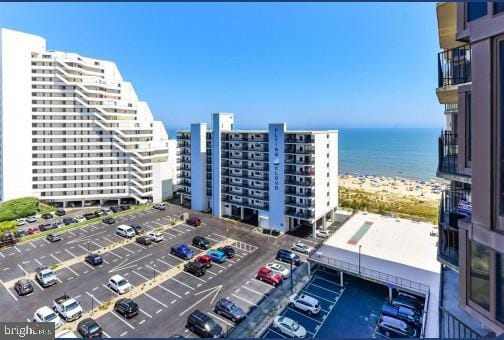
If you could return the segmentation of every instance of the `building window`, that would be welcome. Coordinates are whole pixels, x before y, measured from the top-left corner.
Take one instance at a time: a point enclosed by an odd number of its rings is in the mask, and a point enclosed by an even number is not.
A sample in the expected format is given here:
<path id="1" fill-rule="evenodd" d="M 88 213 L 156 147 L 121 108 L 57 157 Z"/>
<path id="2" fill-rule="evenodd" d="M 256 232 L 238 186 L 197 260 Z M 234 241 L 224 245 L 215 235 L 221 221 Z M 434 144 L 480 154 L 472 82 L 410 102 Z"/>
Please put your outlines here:
<path id="1" fill-rule="evenodd" d="M 504 324 L 504 254 L 500 253 L 496 253 L 496 281 L 497 279 L 496 286 L 497 291 L 496 304 L 496 312 L 497 320 Z"/>
<path id="2" fill-rule="evenodd" d="M 504 11 L 504 2 L 493 2 L 493 13 L 496 14 L 500 13 Z"/>
<path id="3" fill-rule="evenodd" d="M 484 16 L 487 15 L 487 3 L 485 2 L 468 2 L 467 5 L 467 22 L 469 22 Z"/>
<path id="4" fill-rule="evenodd" d="M 471 150 L 472 140 L 472 131 L 471 127 L 472 113 L 471 105 L 472 101 L 472 96 L 469 92 L 466 96 L 465 111 L 465 155 L 466 167 L 470 165 L 467 163 L 472 161 L 472 154 Z"/>
<path id="5" fill-rule="evenodd" d="M 473 241 L 471 241 L 470 256 L 470 299 L 477 304 L 486 310 L 489 310 L 490 296 L 490 252 L 488 248 Z"/>

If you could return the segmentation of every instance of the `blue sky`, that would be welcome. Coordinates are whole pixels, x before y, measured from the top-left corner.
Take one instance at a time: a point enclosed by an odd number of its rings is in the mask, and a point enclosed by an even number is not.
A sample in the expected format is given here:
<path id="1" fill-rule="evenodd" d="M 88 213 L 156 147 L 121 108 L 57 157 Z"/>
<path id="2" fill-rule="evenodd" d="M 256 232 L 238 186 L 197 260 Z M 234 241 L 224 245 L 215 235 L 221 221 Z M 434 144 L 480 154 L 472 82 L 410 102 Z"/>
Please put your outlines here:
<path id="1" fill-rule="evenodd" d="M 140 98 L 148 102 L 156 118 L 163 120 L 168 129 L 187 128 L 190 122 L 209 121 L 210 113 L 215 111 L 234 112 L 236 125 L 243 128 L 263 127 L 270 121 L 286 121 L 291 128 L 393 127 L 443 127 L 442 107 L 437 102 L 435 92 L 437 72 L 436 57 L 438 46 L 435 3 L 291 3 L 272 4 L 234 3 L 162 3 L 140 4 L 131 3 L 93 4 L 88 3 L 48 4 L 24 4 L 0 4 L 0 26 L 40 35 L 46 38 L 49 49 L 77 52 L 83 55 L 116 61 L 124 78 L 132 82 Z"/>

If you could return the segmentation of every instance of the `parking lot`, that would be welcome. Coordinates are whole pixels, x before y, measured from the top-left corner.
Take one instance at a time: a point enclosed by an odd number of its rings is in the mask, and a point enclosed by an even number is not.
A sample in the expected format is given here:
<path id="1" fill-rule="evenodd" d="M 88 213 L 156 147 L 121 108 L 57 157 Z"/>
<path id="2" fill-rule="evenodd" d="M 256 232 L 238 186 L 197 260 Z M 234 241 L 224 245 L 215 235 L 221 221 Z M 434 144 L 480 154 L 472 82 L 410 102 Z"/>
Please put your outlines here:
<path id="1" fill-rule="evenodd" d="M 105 286 L 112 275 L 120 274 L 135 287 L 141 287 L 143 293 L 133 299 L 140 305 L 140 314 L 130 319 L 125 319 L 111 310 L 97 319 L 107 337 L 166 337 L 176 334 L 192 337 L 196 336 L 185 328 L 187 316 L 195 309 L 208 313 L 228 332 L 235 326 L 232 322 L 213 313 L 213 307 L 218 299 L 224 297 L 230 299 L 247 312 L 255 308 L 276 288 L 254 278 L 260 267 L 273 260 L 279 247 L 289 249 L 296 238 L 289 235 L 274 237 L 252 232 L 250 226 L 193 212 L 178 206 L 168 205 L 166 210 L 160 211 L 151 208 L 140 211 L 135 211 L 117 218 L 116 224 L 112 225 L 97 222 L 89 226 L 61 233 L 63 240 L 55 243 L 40 239 L 3 249 L 0 253 L 0 281 L 2 285 L 0 296 L 0 308 L 10 311 L 3 316 L 3 321 L 32 320 L 34 311 L 44 305 L 51 306 L 54 298 L 66 294 L 78 300 L 86 313 L 116 297 L 116 293 Z M 201 278 L 181 271 L 167 279 L 159 279 L 165 273 L 180 266 L 184 261 L 170 254 L 170 247 L 181 243 L 190 244 L 195 235 L 205 236 L 215 245 L 229 240 L 237 255 L 221 264 L 214 263 Z M 146 246 L 126 241 L 115 233 L 118 224 L 140 225 L 147 231 L 164 227 L 164 241 Z M 44 265 L 54 267 L 59 283 L 43 290 L 33 279 L 35 270 Z M 22 297 L 18 296 L 12 288 L 12 283 L 19 278 L 29 276 L 34 286 L 34 294 Z M 201 218 L 202 226 L 195 228 L 184 223 L 172 226 L 170 221 L 179 216 L 182 211 Z M 101 266 L 92 267 L 79 258 L 89 252 L 101 252 L 104 262 Z M 312 246 L 316 244 L 317 240 L 305 240 Z M 190 246 L 196 255 L 203 252 Z"/>

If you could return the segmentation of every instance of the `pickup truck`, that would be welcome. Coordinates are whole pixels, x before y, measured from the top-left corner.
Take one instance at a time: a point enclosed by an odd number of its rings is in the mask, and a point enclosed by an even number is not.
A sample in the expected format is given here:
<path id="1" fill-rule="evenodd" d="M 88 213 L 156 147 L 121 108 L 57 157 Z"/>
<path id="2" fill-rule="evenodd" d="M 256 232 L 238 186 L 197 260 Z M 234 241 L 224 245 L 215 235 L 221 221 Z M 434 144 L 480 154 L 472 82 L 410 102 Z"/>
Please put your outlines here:
<path id="1" fill-rule="evenodd" d="M 56 276 L 53 271 L 49 268 L 45 267 L 41 268 L 37 270 L 35 278 L 36 278 L 37 282 L 39 282 L 41 286 L 45 288 L 53 285 L 57 283 Z"/>
<path id="2" fill-rule="evenodd" d="M 83 311 L 78 301 L 66 295 L 64 295 L 55 299 L 53 303 L 55 311 L 59 313 L 67 322 L 73 321 L 79 319 L 82 315 Z"/>

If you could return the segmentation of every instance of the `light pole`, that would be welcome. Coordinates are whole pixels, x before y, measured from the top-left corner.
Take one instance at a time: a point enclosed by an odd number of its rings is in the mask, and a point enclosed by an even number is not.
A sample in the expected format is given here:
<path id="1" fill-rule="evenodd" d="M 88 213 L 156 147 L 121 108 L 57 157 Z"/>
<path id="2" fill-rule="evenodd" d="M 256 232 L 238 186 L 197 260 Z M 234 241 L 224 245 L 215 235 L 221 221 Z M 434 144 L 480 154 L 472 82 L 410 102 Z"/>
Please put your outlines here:
<path id="1" fill-rule="evenodd" d="M 361 273 L 361 249 L 362 245 L 359 245 L 359 251 L 358 262 L 359 270 L 358 268 L 359 272 L 359 276 Z"/>
<path id="2" fill-rule="evenodd" d="M 92 305 L 91 310 L 91 315 L 93 315 L 94 305 L 94 295 L 91 295 L 91 307 Z"/>

